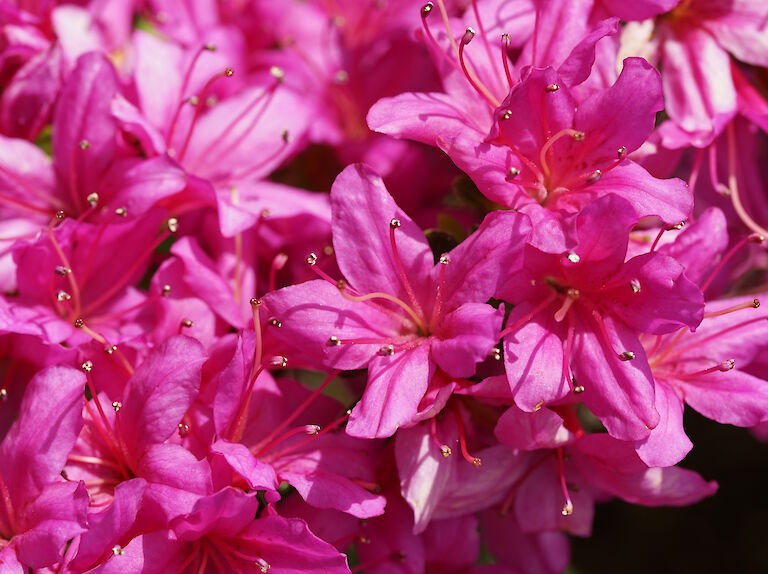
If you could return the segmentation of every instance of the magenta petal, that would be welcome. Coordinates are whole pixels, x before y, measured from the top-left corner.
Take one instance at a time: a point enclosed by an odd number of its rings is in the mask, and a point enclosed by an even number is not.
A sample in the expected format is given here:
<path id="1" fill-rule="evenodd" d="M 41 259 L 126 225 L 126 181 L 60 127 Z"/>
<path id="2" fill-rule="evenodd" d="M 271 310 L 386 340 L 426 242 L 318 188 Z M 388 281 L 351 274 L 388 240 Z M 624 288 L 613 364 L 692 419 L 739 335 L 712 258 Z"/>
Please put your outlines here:
<path id="1" fill-rule="evenodd" d="M 31 568 L 39 568 L 52 565 L 59 560 L 67 541 L 86 531 L 86 517 L 89 498 L 84 483 L 67 482 L 61 482 L 48 485 L 37 498 L 22 511 L 25 531 L 13 539 L 20 561 Z"/>
<path id="2" fill-rule="evenodd" d="M 513 405 L 500 417 L 494 431 L 495 435 L 500 442 L 510 447 L 523 450 L 552 449 L 561 447 L 573 440 L 573 435 L 564 427 L 562 419 L 556 413 L 545 408 L 533 413 L 527 413 Z"/>
<path id="3" fill-rule="evenodd" d="M 604 323 L 612 348 L 597 333 L 597 327 L 592 325 L 587 318 L 578 317 L 575 331 L 572 366 L 577 383 L 585 389 L 582 395 L 584 402 L 606 427 L 611 436 L 624 440 L 641 440 L 658 424 L 659 415 L 655 408 L 653 380 L 644 350 L 636 335 L 623 324 L 608 317 L 604 317 Z M 623 362 L 616 354 L 625 351 L 634 353 L 635 359 Z"/>
<path id="4" fill-rule="evenodd" d="M 585 476 L 589 476 L 590 482 L 630 503 L 652 506 L 683 506 L 691 504 L 711 495 L 717 490 L 717 483 L 707 482 L 695 472 L 677 467 L 659 468 L 647 468 L 634 451 L 630 443 L 618 441 L 605 434 L 594 434 L 585 437 L 576 444 L 579 452 L 585 456 L 575 457 L 574 461 Z"/>
<path id="5" fill-rule="evenodd" d="M 386 501 L 383 496 L 373 494 L 365 490 L 350 479 L 330 469 L 326 469 L 328 454 L 325 448 L 312 453 L 304 453 L 287 464 L 281 461 L 280 478 L 294 487 L 306 502 L 315 508 L 333 508 L 347 513 L 359 518 L 369 518 L 383 514 Z"/>
<path id="6" fill-rule="evenodd" d="M 215 263 L 203 250 L 194 237 L 184 237 L 175 242 L 170 251 L 184 263 L 186 272 L 184 276 L 185 283 L 221 317 L 231 325 L 241 329 L 244 325 L 244 317 L 235 300 L 231 289 L 217 268 Z"/>
<path id="7" fill-rule="evenodd" d="M 179 423 L 194 399 L 200 386 L 201 368 L 204 358 L 202 346 L 194 339 L 184 336 L 176 336 L 154 351 L 138 368 L 128 383 L 122 403 L 119 420 L 122 436 L 130 455 L 138 459 L 149 445 L 163 442 L 177 431 Z"/>
<path id="8" fill-rule="evenodd" d="M 240 535 L 244 540 L 260 549 L 261 557 L 271 566 L 275 573 L 296 574 L 315 574 L 319 572 L 326 574 L 349 574 L 346 557 L 328 543 L 315 536 L 303 521 L 296 519 L 288 519 L 275 515 L 260 518 L 251 522 L 250 526 Z"/>
<path id="9" fill-rule="evenodd" d="M 504 360 L 507 377 L 516 405 L 525 411 L 531 412 L 567 395 L 571 389 L 566 376 L 563 375 L 563 361 L 565 334 L 565 326 L 555 321 L 552 313 L 545 309 L 517 330 L 504 337 Z M 508 318 L 508 324 L 512 324 L 531 310 L 532 304 L 525 302 L 514 307 Z"/>
<path id="10" fill-rule="evenodd" d="M 53 122 L 53 150 L 54 166 L 63 188 L 67 190 L 73 207 L 78 210 L 86 207 L 86 197 L 93 192 L 97 192 L 100 178 L 112 162 L 116 147 L 115 125 L 111 115 L 110 102 L 118 87 L 116 73 L 110 62 L 101 54 L 95 52 L 86 54 L 79 59 L 60 95 Z"/>
<path id="11" fill-rule="evenodd" d="M 691 191 L 681 179 L 659 179 L 652 176 L 642 167 L 629 160 L 626 160 L 614 168 L 604 173 L 598 181 L 589 185 L 585 190 L 592 194 L 601 195 L 609 193 L 614 193 L 621 196 L 630 202 L 637 217 L 656 215 L 667 223 L 676 224 L 687 219 L 693 207 L 693 196 Z"/>
<path id="12" fill-rule="evenodd" d="M 683 419 L 684 403 L 672 387 L 658 382 L 655 386 L 655 406 L 660 416 L 659 424 L 652 430 L 647 438 L 637 442 L 635 446 L 637 454 L 648 466 L 657 467 L 673 466 L 682 460 L 691 449 L 693 445 L 685 433 L 683 426 Z"/>
<path id="13" fill-rule="evenodd" d="M 285 345 L 294 351 L 291 355 L 297 362 L 316 367 L 324 366 L 341 369 L 355 369 L 363 367 L 382 346 L 399 335 L 402 321 L 372 305 L 349 301 L 341 296 L 337 287 L 323 280 L 316 280 L 284 288 L 266 295 L 263 299 L 270 316 L 280 321 L 281 327 L 273 334 Z M 343 339 L 378 339 L 382 341 L 369 344 L 353 344 L 331 345 L 328 339 L 333 336 Z"/>
<path id="14" fill-rule="evenodd" d="M 471 377 L 475 372 L 475 365 L 487 358 L 499 339 L 500 328 L 503 318 L 503 308 L 497 309 L 483 303 L 467 303 L 443 317 L 432 341 L 432 359 L 448 374 L 454 377 Z"/>
<path id="15" fill-rule="evenodd" d="M 81 535 L 76 557 L 72 561 L 69 565 L 70 569 L 86 571 L 89 567 L 107 554 L 134 526 L 138 512 L 143 500 L 143 495 L 147 484 L 144 479 L 136 478 L 121 483 L 115 489 L 113 501 L 108 508 L 100 512 L 93 512 L 88 515 L 88 531 Z"/>
<path id="16" fill-rule="evenodd" d="M 400 430 L 395 437 L 395 454 L 402 495 L 412 509 L 414 517 L 414 533 L 418 534 L 425 530 L 443 496 L 444 490 L 450 477 L 452 468 L 455 464 L 455 457 L 451 456 L 447 458 L 443 456 L 439 447 L 432 438 L 427 424 L 421 424 L 411 428 Z"/>
<path id="17" fill-rule="evenodd" d="M 451 310 L 466 302 L 476 302 L 483 303 L 497 293 L 503 281 L 509 273 L 514 273 L 523 265 L 523 248 L 531 233 L 530 219 L 526 215 L 507 211 L 496 211 L 487 215 L 478 229 L 462 242 L 448 254 L 450 260 L 444 270 L 440 264 L 432 270 L 433 283 L 438 284 L 444 271 L 443 309 Z"/>
<path id="18" fill-rule="evenodd" d="M 256 459 L 249 449 L 244 444 L 228 442 L 220 439 L 211 446 L 211 452 L 222 457 L 234 472 L 246 480 L 251 490 L 266 490 L 276 494 L 279 484 L 273 467 Z"/>
<path id="19" fill-rule="evenodd" d="M 557 69 L 560 76 L 565 84 L 570 87 L 574 87 L 584 82 L 590 75 L 596 59 L 596 49 L 598 42 L 607 36 L 616 34 L 619 29 L 617 18 L 609 18 L 599 22 L 588 34 L 584 35 L 568 56 Z"/>
<path id="20" fill-rule="evenodd" d="M 721 117 L 730 118 L 736 111 L 736 94 L 730 71 L 731 62 L 728 54 L 706 30 L 698 28 L 691 28 L 684 31 L 676 30 L 677 36 L 667 35 L 662 44 L 664 72 L 664 93 L 667 114 L 686 132 L 712 131 L 716 120 Z"/>
<path id="21" fill-rule="evenodd" d="M 19 416 L 0 446 L 0 471 L 9 491 L 15 508 L 23 508 L 37 497 L 43 487 L 58 478 L 61 471 L 83 425 L 82 412 L 83 395 L 85 388 L 85 374 L 70 367 L 56 366 L 40 371 L 28 384 L 19 412 Z"/>
<path id="22" fill-rule="evenodd" d="M 182 566 L 186 557 L 184 546 L 170 531 L 165 529 L 136 537 L 128 544 L 122 548 L 122 552 L 116 555 L 110 552 L 106 561 L 89 572 L 89 574 L 125 574 L 129 572 L 133 574 L 165 574 L 175 571 Z"/>
<path id="23" fill-rule="evenodd" d="M 416 291 L 416 297 L 423 306 L 426 298 L 418 291 L 418 286 L 426 285 L 433 266 L 433 256 L 422 231 L 396 204 L 386 189 L 381 178 L 365 165 L 357 164 L 348 167 L 337 177 L 331 191 L 333 241 L 339 267 L 347 280 L 359 293 L 384 292 L 393 295 L 406 302 L 411 302 L 398 274 L 398 269 L 390 238 L 390 223 L 393 218 L 400 220 L 400 226 L 394 231 L 397 251 L 406 277 Z"/>
<path id="24" fill-rule="evenodd" d="M 638 331 L 655 334 L 669 333 L 683 327 L 695 328 L 701 323 L 704 312 L 704 299 L 700 289 L 685 276 L 683 267 L 677 261 L 666 255 L 651 253 L 638 256 L 628 261 L 615 280 L 619 287 L 614 287 L 606 306 L 629 326 Z M 638 285 L 640 290 L 635 292 Z"/>
<path id="25" fill-rule="evenodd" d="M 574 127 L 585 133 L 584 146 L 588 148 L 590 155 L 606 159 L 616 159 L 618 149 L 624 147 L 627 153 L 633 152 L 644 143 L 654 128 L 656 113 L 664 109 L 660 73 L 642 58 L 628 58 L 624 61 L 622 71 L 614 85 L 590 97 L 580 105 L 574 119 Z"/>
<path id="26" fill-rule="evenodd" d="M 392 98 L 382 98 L 372 106 L 367 115 L 368 126 L 374 131 L 400 138 L 407 138 L 430 145 L 435 145 L 438 136 L 448 138 L 466 131 L 468 119 L 472 118 L 473 114 L 467 113 L 455 99 L 448 95 L 440 93 L 404 93 Z M 481 135 L 488 127 L 483 125 L 473 125 L 474 129 Z"/>
<path id="27" fill-rule="evenodd" d="M 671 256 L 684 266 L 686 277 L 696 284 L 701 284 L 707 273 L 713 266 L 717 259 L 726 249 L 728 245 L 728 236 L 726 219 L 723 213 L 719 208 L 714 207 L 708 209 L 700 215 L 693 225 L 686 228 L 675 238 L 674 242 L 662 245 L 657 252 Z"/>
<path id="28" fill-rule="evenodd" d="M 607 8 L 609 12 L 618 16 L 623 20 L 632 21 L 641 21 L 662 14 L 671 10 L 678 4 L 680 0 L 633 0 L 631 3 L 624 0 L 602 0 L 602 4 Z"/>
<path id="29" fill-rule="evenodd" d="M 348 435 L 364 438 L 382 438 L 390 436 L 401 426 L 407 425 L 418 412 L 418 406 L 427 389 L 434 368 L 429 361 L 430 347 L 429 343 L 419 343 L 416 347 L 387 356 L 376 356 L 370 361 L 367 387 L 360 402 L 354 407 L 346 428 Z"/>
<path id="30" fill-rule="evenodd" d="M 675 381 L 674 383 L 684 394 L 685 400 L 692 408 L 711 419 L 723 424 L 730 424 L 746 427 L 750 427 L 768 419 L 768 387 L 765 380 L 735 369 L 727 372 L 715 372 L 695 380 Z"/>

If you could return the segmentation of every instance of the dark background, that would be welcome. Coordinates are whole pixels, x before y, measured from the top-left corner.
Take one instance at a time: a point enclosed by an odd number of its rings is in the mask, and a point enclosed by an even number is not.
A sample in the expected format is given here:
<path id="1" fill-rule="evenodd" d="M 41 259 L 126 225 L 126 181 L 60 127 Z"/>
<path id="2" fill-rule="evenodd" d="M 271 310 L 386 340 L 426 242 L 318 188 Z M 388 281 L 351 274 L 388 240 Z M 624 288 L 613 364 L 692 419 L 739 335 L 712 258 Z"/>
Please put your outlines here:
<path id="1" fill-rule="evenodd" d="M 715 496 L 691 507 L 679 508 L 646 508 L 615 501 L 597 506 L 592 539 L 572 539 L 572 565 L 568 574 L 636 573 L 653 574 L 670 572 L 699 574 L 768 573 L 768 444 L 759 442 L 748 430 L 712 422 L 686 408 L 685 428 L 695 447 L 680 465 L 700 472 L 706 480 L 717 480 L 719 489 Z"/>

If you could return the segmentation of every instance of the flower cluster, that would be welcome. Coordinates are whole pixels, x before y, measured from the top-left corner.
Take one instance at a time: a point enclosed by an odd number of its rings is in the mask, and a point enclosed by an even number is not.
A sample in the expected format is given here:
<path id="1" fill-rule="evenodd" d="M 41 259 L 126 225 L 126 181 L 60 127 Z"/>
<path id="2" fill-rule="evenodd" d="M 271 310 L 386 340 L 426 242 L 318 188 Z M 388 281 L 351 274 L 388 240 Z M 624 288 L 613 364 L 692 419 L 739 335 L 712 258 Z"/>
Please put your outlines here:
<path id="1" fill-rule="evenodd" d="M 760 303 L 768 278 L 765 153 L 768 127 L 768 4 L 763 0 L 333 0 L 94 0 L 0 2 L 0 572 L 7 573 L 529 574 L 562 572 L 570 561 L 567 535 L 590 536 L 595 503 L 616 497 L 641 506 L 688 505 L 714 494 L 717 484 L 677 465 L 693 447 L 682 426 L 685 405 L 718 422 L 764 430 L 768 427 L 768 316 Z"/>

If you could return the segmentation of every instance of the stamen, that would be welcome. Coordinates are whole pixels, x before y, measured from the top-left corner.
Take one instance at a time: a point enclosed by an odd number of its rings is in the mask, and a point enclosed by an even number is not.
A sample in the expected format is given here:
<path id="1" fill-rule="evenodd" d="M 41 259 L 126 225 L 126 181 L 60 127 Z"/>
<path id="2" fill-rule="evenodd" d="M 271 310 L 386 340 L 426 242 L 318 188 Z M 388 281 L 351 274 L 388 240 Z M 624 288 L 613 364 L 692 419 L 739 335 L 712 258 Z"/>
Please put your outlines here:
<path id="1" fill-rule="evenodd" d="M 514 85 L 509 68 L 508 59 L 508 53 L 511 42 L 510 34 L 504 33 L 501 37 L 501 54 L 503 66 L 504 71 L 509 88 L 511 89 Z"/>
<path id="2" fill-rule="evenodd" d="M 528 313 L 517 319 L 512 325 L 508 325 L 500 334 L 500 338 L 503 338 L 516 331 L 523 325 L 528 322 L 542 310 L 548 306 L 554 301 L 556 296 L 555 292 L 551 293 Z"/>
<path id="3" fill-rule="evenodd" d="M 739 193 L 737 176 L 736 171 L 736 153 L 735 130 L 733 122 L 729 122 L 726 129 L 728 146 L 728 162 L 729 166 L 728 185 L 733 206 L 736 213 L 742 221 L 750 230 L 763 236 L 768 236 L 768 230 L 761 226 L 748 214 L 741 201 Z"/>
<path id="4" fill-rule="evenodd" d="M 701 291 L 705 292 L 717 275 L 736 253 L 743 247 L 749 243 L 763 243 L 765 240 L 765 236 L 760 234 L 751 234 L 736 243 L 725 255 L 710 273 L 702 284 Z"/>
<path id="5" fill-rule="evenodd" d="M 477 4 L 477 0 L 472 0 L 472 6 L 475 17 L 480 33 L 482 41 L 489 64 L 492 63 L 493 59 L 487 35 L 480 16 Z M 496 66 L 492 66 L 494 73 L 499 84 L 503 83 L 502 79 Z M 505 63 L 506 65 L 506 58 Z"/>
<path id="6" fill-rule="evenodd" d="M 755 309 L 760 307 L 760 300 L 756 298 L 751 301 L 747 302 L 724 309 L 707 313 L 704 314 L 704 318 L 708 318 L 726 315 L 737 311 L 750 308 Z"/>
<path id="7" fill-rule="evenodd" d="M 690 373 L 680 373 L 676 372 L 668 373 L 662 373 L 672 378 L 683 379 L 692 379 L 715 372 L 727 372 L 735 368 L 735 359 L 729 359 L 719 363 L 716 365 L 706 369 Z M 658 370 L 655 374 L 659 374 Z"/>
<path id="8" fill-rule="evenodd" d="M 573 314 L 567 314 L 567 321 L 568 319 L 566 338 L 563 354 L 562 373 L 560 384 L 562 384 L 562 379 L 565 378 L 570 388 L 575 392 L 577 391 L 573 384 L 573 376 L 570 367 L 570 357 L 572 349 L 575 331 L 575 325 L 574 323 Z"/>
<path id="9" fill-rule="evenodd" d="M 182 108 L 187 100 L 184 95 L 188 87 L 192 73 L 201 55 L 206 51 L 214 52 L 216 48 L 212 43 L 207 43 L 199 48 L 193 57 L 185 73 L 179 93 L 179 103 L 176 108 L 174 115 L 169 125 L 168 132 L 165 139 L 166 146 L 170 146 L 176 125 Z"/>
<path id="10" fill-rule="evenodd" d="M 408 279 L 401 259 L 397 247 L 395 236 L 395 230 L 401 227 L 400 219 L 394 218 L 390 222 L 390 242 L 394 260 L 400 282 L 403 286 L 411 302 L 413 308 L 420 317 L 424 314 L 419 304 L 414 291 Z"/>
<path id="11" fill-rule="evenodd" d="M 341 294 L 345 299 L 356 302 L 362 302 L 380 299 L 392 302 L 406 312 L 421 332 L 425 334 L 429 332 L 426 325 L 415 311 L 400 299 L 387 293 L 379 292 L 375 292 L 360 296 L 356 296 L 349 293 L 345 281 L 339 280 L 336 285 Z"/>
<path id="12" fill-rule="evenodd" d="M 570 288 L 566 291 L 566 297 L 563 302 L 562 306 L 555 312 L 554 317 L 555 321 L 559 323 L 565 318 L 569 311 L 571 307 L 580 296 L 580 293 L 578 289 Z"/>
<path id="13" fill-rule="evenodd" d="M 565 503 L 561 512 L 563 516 L 569 516 L 573 514 L 574 509 L 573 504 L 570 498 L 565 477 L 563 447 L 557 448 L 558 466 L 559 475 L 562 491 L 565 498 Z"/>
<path id="14" fill-rule="evenodd" d="M 480 468 L 482 465 L 482 461 L 480 458 L 472 456 L 468 451 L 466 439 L 466 434 L 462 418 L 457 403 L 453 401 L 452 406 L 456 420 L 459 434 L 459 441 L 461 453 L 465 460 L 471 464 L 476 468 Z"/>
<path id="15" fill-rule="evenodd" d="M 459 45 L 458 52 L 459 63 L 464 74 L 470 84 L 476 91 L 480 95 L 485 98 L 493 109 L 498 107 L 500 103 L 487 88 L 468 67 L 464 58 L 464 52 L 465 46 L 471 42 L 475 35 L 475 31 L 469 26 L 463 35 Z"/>
<path id="16" fill-rule="evenodd" d="M 439 257 L 440 271 L 440 277 L 437 289 L 435 302 L 429 326 L 430 332 L 435 331 L 435 324 L 439 315 L 440 315 L 444 288 L 445 274 L 447 266 L 450 262 L 450 256 L 444 253 Z"/>
<path id="17" fill-rule="evenodd" d="M 335 370 L 330 373 L 318 387 L 295 409 L 292 414 L 285 419 L 266 437 L 253 447 L 252 451 L 256 455 L 269 448 L 276 438 L 296 420 L 312 403 L 324 390 L 330 383 L 341 371 Z"/>
<path id="18" fill-rule="evenodd" d="M 55 237 L 51 225 L 46 228 L 49 239 L 61 262 L 61 267 L 68 270 L 65 274 L 71 289 L 74 306 L 70 318 L 78 317 L 81 312 L 81 303 L 80 290 L 71 265 L 61 246 Z M 60 299 L 57 295 L 57 300 L 62 301 L 70 299 Z"/>
<path id="19" fill-rule="evenodd" d="M 684 222 L 681 222 L 674 225 L 667 225 L 661 228 L 650 248 L 649 253 L 654 252 L 661 238 L 665 232 L 673 230 L 680 230 L 684 227 Z"/>
<path id="20" fill-rule="evenodd" d="M 579 142 L 584 140 L 585 133 L 571 128 L 564 128 L 548 139 L 541 149 L 539 156 L 541 169 L 546 179 L 549 180 L 551 173 L 546 157 L 553 145 L 565 137 L 570 136 L 573 140 Z"/>

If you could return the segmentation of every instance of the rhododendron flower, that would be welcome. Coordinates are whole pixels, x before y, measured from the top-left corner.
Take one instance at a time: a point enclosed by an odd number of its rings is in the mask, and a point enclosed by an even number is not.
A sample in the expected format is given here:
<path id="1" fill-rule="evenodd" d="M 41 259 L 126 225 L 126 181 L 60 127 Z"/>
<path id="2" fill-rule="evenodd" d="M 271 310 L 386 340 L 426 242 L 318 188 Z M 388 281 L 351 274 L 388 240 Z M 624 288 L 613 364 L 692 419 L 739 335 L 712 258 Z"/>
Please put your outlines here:
<path id="1" fill-rule="evenodd" d="M 454 376 L 472 376 L 476 364 L 489 355 L 497 340 L 502 314 L 485 303 L 497 289 L 502 270 L 518 269 L 522 245 L 530 229 L 526 216 L 501 212 L 489 217 L 468 240 L 433 264 L 432 254 L 422 232 L 395 204 L 378 177 L 363 165 L 347 167 L 337 179 L 331 192 L 334 248 L 339 267 L 346 278 L 338 283 L 329 278 L 286 288 L 264 297 L 269 311 L 280 324 L 279 336 L 294 348 L 297 360 L 338 369 L 370 368 L 369 384 L 361 402 L 354 408 L 346 431 L 355 436 L 389 436 L 400 426 L 413 422 L 436 367 Z M 503 245 L 514 248 L 501 260 L 496 249 Z M 310 255 L 309 263 L 317 268 L 317 255 Z"/>
<path id="2" fill-rule="evenodd" d="M 684 267 L 671 257 L 658 253 L 640 255 L 625 262 L 629 232 L 636 222 L 629 203 L 617 195 L 606 195 L 584 209 L 575 222 L 576 247 L 561 255 L 546 254 L 533 247 L 526 249 L 525 272 L 512 277 L 497 293 L 500 297 L 515 304 L 503 332 L 506 371 L 516 404 L 525 411 L 534 411 L 575 391 L 615 438 L 631 440 L 644 438 L 659 422 L 659 415 L 654 405 L 654 386 L 648 360 L 638 337 L 640 333 L 662 335 L 680 329 L 697 327 L 703 317 L 703 297 L 700 291 L 684 274 Z"/>

